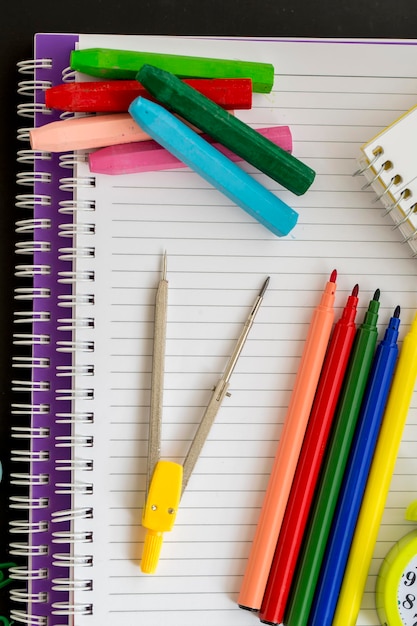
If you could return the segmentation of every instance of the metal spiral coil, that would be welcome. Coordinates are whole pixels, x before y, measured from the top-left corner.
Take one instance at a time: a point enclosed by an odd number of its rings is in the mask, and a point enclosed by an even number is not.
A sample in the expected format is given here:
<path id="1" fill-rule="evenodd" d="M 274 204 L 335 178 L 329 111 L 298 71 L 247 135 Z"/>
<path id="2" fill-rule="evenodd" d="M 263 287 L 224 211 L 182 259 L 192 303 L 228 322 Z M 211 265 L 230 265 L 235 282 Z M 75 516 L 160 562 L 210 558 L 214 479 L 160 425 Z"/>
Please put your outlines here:
<path id="1" fill-rule="evenodd" d="M 87 354 L 95 352 L 94 340 L 87 336 L 95 321 L 91 311 L 79 315 L 79 306 L 94 307 L 94 269 L 78 269 L 77 262 L 95 258 L 94 244 L 80 245 L 78 239 L 91 236 L 92 243 L 95 232 L 95 223 L 77 224 L 73 216 L 83 212 L 95 213 L 95 201 L 76 200 L 76 189 L 80 187 L 95 188 L 95 176 L 76 177 L 76 166 L 87 163 L 88 155 L 65 154 L 58 156 L 50 152 L 21 147 L 16 158 L 23 170 L 17 174 L 17 184 L 25 189 L 15 197 L 15 206 L 21 212 L 15 223 L 15 232 L 19 239 L 14 249 L 19 261 L 15 266 L 15 277 L 22 282 L 14 289 L 14 300 L 20 304 L 15 312 L 13 341 L 16 351 L 12 364 L 20 373 L 12 380 L 12 390 L 18 396 L 11 406 L 11 414 L 20 419 L 10 432 L 17 449 L 11 450 L 10 459 L 19 468 L 11 472 L 10 482 L 18 491 L 10 497 L 9 509 L 22 513 L 10 522 L 11 541 L 9 547 L 10 554 L 26 560 L 27 565 L 10 568 L 10 578 L 28 585 L 26 589 L 13 589 L 9 597 L 18 606 L 9 614 L 13 621 L 34 626 L 47 626 L 48 620 L 37 607 L 49 602 L 51 614 L 55 616 L 91 615 L 94 607 L 88 601 L 78 602 L 71 600 L 75 590 L 92 591 L 93 583 L 89 577 L 73 578 L 72 573 L 80 567 L 91 568 L 93 555 L 79 553 L 77 548 L 87 547 L 94 540 L 90 529 L 74 532 L 72 528 L 74 521 L 93 519 L 94 512 L 91 506 L 75 507 L 73 497 L 87 498 L 93 494 L 93 458 L 82 458 L 94 445 L 94 437 L 76 431 L 94 423 L 94 411 L 73 409 L 73 401 L 88 401 L 94 398 L 94 385 L 77 386 L 84 379 L 93 383 L 94 367 Z M 18 63 L 18 71 L 26 77 L 18 84 L 18 95 L 31 99 L 18 105 L 18 115 L 31 121 L 17 131 L 17 141 L 28 143 L 32 129 L 42 116 L 44 124 L 57 118 L 57 113 L 47 108 L 39 95 L 54 84 L 36 74 L 40 70 L 53 70 L 53 59 L 46 58 Z M 68 68 L 62 68 L 62 82 L 74 81 L 75 73 Z M 32 586 L 33 581 L 48 581 L 49 593 Z M 55 510 L 50 506 L 58 495 L 58 502 L 68 502 L 70 506 Z M 38 557 L 49 557 L 49 567 L 36 567 Z M 76 354 L 86 355 L 87 363 L 75 362 Z M 62 176 L 54 178 L 56 165 L 62 168 Z M 54 307 L 59 306 L 63 314 L 57 317 Z M 52 554 L 51 544 L 61 551 Z M 64 569 L 61 578 L 54 568 Z M 48 263 L 51 253 L 55 262 Z M 54 425 L 60 425 L 56 436 Z M 55 199 L 59 189 L 59 202 Z M 53 249 L 58 240 L 58 250 Z M 79 338 L 84 332 L 87 338 Z"/>
<path id="2" fill-rule="evenodd" d="M 27 520 L 13 520 L 10 524 L 10 533 L 17 534 L 31 535 L 37 533 L 42 533 L 47 532 L 48 528 L 48 523 L 45 521 L 31 522 Z"/>
<path id="3" fill-rule="evenodd" d="M 14 289 L 14 300 L 27 300 L 48 299 L 50 296 L 50 291 L 48 288 L 26 287 L 23 287 Z"/>

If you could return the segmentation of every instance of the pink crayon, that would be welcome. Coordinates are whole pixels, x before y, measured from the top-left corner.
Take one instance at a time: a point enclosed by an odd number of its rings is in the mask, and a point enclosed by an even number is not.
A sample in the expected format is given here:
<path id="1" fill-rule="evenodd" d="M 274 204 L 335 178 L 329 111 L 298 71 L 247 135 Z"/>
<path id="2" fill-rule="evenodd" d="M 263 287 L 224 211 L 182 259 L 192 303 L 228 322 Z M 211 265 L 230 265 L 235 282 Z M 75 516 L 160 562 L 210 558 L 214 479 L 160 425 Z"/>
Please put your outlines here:
<path id="1" fill-rule="evenodd" d="M 183 163 L 155 141 L 150 140 L 109 146 L 88 154 L 90 172 L 113 175 L 155 171 L 186 167 Z M 288 152 L 292 152 L 292 135 L 288 126 L 275 126 L 256 130 L 261 134 Z M 223 154 L 235 162 L 243 159 L 203 134 L 204 138 Z"/>

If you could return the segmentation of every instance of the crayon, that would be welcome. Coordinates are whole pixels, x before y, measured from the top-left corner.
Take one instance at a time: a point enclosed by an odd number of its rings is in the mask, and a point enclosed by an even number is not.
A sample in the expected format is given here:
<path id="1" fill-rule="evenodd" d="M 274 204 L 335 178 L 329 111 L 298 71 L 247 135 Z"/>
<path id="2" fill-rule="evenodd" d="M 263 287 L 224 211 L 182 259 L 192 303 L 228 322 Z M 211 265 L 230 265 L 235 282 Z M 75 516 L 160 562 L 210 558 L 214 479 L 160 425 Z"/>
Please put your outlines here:
<path id="1" fill-rule="evenodd" d="M 108 146 L 90 153 L 88 157 L 90 172 L 114 175 L 153 171 L 185 167 L 184 163 L 178 159 L 168 151 L 153 140 L 138 142 Z M 292 148 L 292 139 L 290 130 L 288 126 L 267 127 L 256 131 L 265 136 L 285 150 L 290 152 Z M 204 139 L 213 145 L 217 150 L 233 161 L 238 161 L 242 159 L 218 143 L 214 143 L 210 137 L 202 135 Z"/>
<path id="2" fill-rule="evenodd" d="M 171 73 L 149 65 L 144 65 L 136 77 L 160 103 L 181 116 L 270 177 L 297 195 L 305 193 L 314 180 L 315 172 L 309 167 L 265 138 L 261 136 L 248 125 L 230 115 L 223 109 L 189 86 L 185 84 Z"/>
<path id="3" fill-rule="evenodd" d="M 45 92 L 45 104 L 47 108 L 73 112 L 103 112 L 110 113 L 127 112 L 130 104 L 135 98 L 141 96 L 153 99 L 147 90 L 135 80 L 112 80 L 110 81 L 97 81 L 66 83 L 48 88 Z M 190 85 L 220 106 L 228 110 L 241 109 L 250 109 L 252 105 L 252 84 L 251 79 L 184 79 L 184 82 Z"/>
<path id="4" fill-rule="evenodd" d="M 203 139 L 194 131 L 161 106 L 144 98 L 137 98 L 128 109 L 137 123 L 159 143 L 171 152 L 180 160 L 193 169 L 230 199 L 278 236 L 286 235 L 295 226 L 298 216 L 296 212 Z"/>
<path id="5" fill-rule="evenodd" d="M 43 150 L 53 152 L 61 152 L 97 148 L 119 144 L 149 140 L 150 136 L 139 127 L 128 113 L 116 113 L 112 114 L 94 115 L 73 118 L 51 122 L 42 126 L 29 130 L 31 146 L 32 150 Z"/>
<path id="6" fill-rule="evenodd" d="M 91 76 L 110 79 L 134 79 L 143 65 L 150 64 L 172 73 L 182 78 L 251 78 L 253 92 L 268 93 L 272 90 L 274 79 L 274 66 L 269 63 L 188 56 L 149 52 L 131 51 L 101 48 L 88 48 L 90 49 L 76 50 L 72 51 L 70 58 L 70 68 Z"/>

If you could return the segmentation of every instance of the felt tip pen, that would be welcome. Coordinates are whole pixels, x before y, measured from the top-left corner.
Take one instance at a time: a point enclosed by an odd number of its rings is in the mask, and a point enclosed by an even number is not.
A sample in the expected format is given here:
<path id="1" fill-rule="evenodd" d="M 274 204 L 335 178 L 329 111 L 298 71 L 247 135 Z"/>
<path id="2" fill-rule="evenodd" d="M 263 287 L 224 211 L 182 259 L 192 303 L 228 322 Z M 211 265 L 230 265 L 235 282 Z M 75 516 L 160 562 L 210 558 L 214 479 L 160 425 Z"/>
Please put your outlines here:
<path id="1" fill-rule="evenodd" d="M 137 98 L 128 109 L 130 113 L 139 126 L 180 160 L 199 174 L 206 180 L 276 235 L 281 236 L 288 234 L 296 224 L 298 217 L 296 212 L 222 154 L 172 114 L 159 105 L 144 98 Z"/>
<path id="2" fill-rule="evenodd" d="M 112 80 L 110 81 L 96 81 L 65 83 L 48 88 L 45 92 L 45 104 L 47 108 L 73 112 L 105 112 L 110 113 L 127 112 L 130 104 L 137 97 L 141 96 L 151 98 L 149 92 L 135 80 Z M 252 81 L 246 78 L 238 79 L 184 79 L 185 82 L 225 109 L 250 109 L 252 105 Z"/>
<path id="3" fill-rule="evenodd" d="M 334 305 L 337 273 L 335 269 L 327 282 L 319 304 L 314 310 L 296 377 L 281 435 L 248 560 L 238 600 L 239 607 L 254 611 L 260 610 L 277 542 L 296 469 L 310 413 L 329 341 L 334 318 Z"/>
<path id="4" fill-rule="evenodd" d="M 288 598 L 302 541 L 315 491 L 324 454 L 353 343 L 356 330 L 355 319 L 357 311 L 359 286 L 355 285 L 347 300 L 341 315 L 334 327 L 320 377 L 292 487 L 267 584 L 259 616 L 262 622 L 270 624 L 282 624 L 284 617 L 284 613 Z"/>
<path id="5" fill-rule="evenodd" d="M 355 528 L 384 411 L 398 355 L 398 338 L 400 322 L 400 308 L 396 307 L 387 327 L 383 340 L 378 344 L 369 377 L 339 497 L 324 557 L 309 619 L 309 626 L 331 626 Z"/>
<path id="6" fill-rule="evenodd" d="M 409 408 L 417 376 L 417 313 L 409 331 L 403 341 L 389 394 L 375 451 L 351 546 L 333 621 L 333 626 L 354 626 L 356 623 L 382 517 Z"/>
<path id="7" fill-rule="evenodd" d="M 184 168 L 185 164 L 155 141 L 149 139 L 148 141 L 119 144 L 102 148 L 89 153 L 88 159 L 91 172 L 112 175 L 126 174 L 178 168 Z M 292 139 L 291 132 L 288 126 L 276 126 L 259 129 L 256 131 L 265 136 L 285 150 L 292 151 Z M 219 143 L 215 142 L 207 135 L 202 135 L 204 139 L 210 143 L 220 152 L 234 162 L 243 160 Z"/>
<path id="8" fill-rule="evenodd" d="M 253 92 L 269 93 L 272 89 L 274 78 L 274 68 L 272 64 L 261 62 L 199 57 L 160 53 L 99 48 L 73 50 L 70 57 L 70 68 L 91 76 L 112 79 L 134 79 L 143 65 L 150 64 L 161 68 L 183 78 L 251 78 Z"/>
<path id="9" fill-rule="evenodd" d="M 380 293 L 378 289 L 370 302 L 363 322 L 357 330 L 332 430 L 325 456 L 318 486 L 304 539 L 284 620 L 286 626 L 306 626 L 309 622 L 309 615 L 335 509 L 364 393 L 375 350 L 378 335 L 377 326 Z"/>
<path id="10" fill-rule="evenodd" d="M 310 167 L 257 133 L 250 126 L 230 115 L 223 109 L 172 74 L 156 67 L 149 65 L 144 65 L 136 77 L 159 102 L 211 136 L 265 174 L 283 186 L 297 195 L 303 195 L 311 185 L 315 177 L 315 173 Z"/>

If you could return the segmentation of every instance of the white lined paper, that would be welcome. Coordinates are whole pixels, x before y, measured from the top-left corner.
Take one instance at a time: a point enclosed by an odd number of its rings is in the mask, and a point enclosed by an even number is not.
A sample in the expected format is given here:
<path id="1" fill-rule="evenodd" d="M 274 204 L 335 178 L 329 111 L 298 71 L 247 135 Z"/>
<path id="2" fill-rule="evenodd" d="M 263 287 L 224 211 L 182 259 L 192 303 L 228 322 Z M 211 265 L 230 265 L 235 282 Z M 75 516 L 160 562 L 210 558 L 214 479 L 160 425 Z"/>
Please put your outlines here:
<path id="1" fill-rule="evenodd" d="M 79 339 L 93 338 L 96 352 L 78 355 L 79 364 L 95 362 L 95 400 L 79 403 L 76 408 L 94 410 L 95 425 L 79 425 L 79 433 L 94 434 L 95 446 L 77 454 L 94 459 L 94 496 L 77 496 L 76 506 L 94 506 L 94 519 L 82 522 L 94 532 L 94 543 L 86 548 L 94 557 L 93 580 L 94 623 L 107 623 L 113 617 L 128 625 L 160 626 L 168 618 L 172 626 L 252 624 L 259 618 L 236 607 L 237 596 L 313 308 L 333 268 L 338 269 L 337 316 L 356 282 L 360 288 L 359 323 L 376 287 L 381 289 L 380 336 L 397 303 L 401 306 L 401 337 L 406 333 L 417 306 L 415 275 L 417 263 L 374 201 L 373 191 L 362 191 L 363 180 L 352 177 L 360 145 L 415 102 L 417 48 L 413 43 L 389 44 L 238 40 L 216 41 L 193 39 L 85 35 L 80 38 L 80 47 L 121 47 L 235 57 L 272 62 L 277 70 L 273 94 L 254 96 L 255 110 L 236 114 L 255 126 L 287 123 L 293 132 L 294 154 L 318 171 L 316 180 L 306 195 L 297 198 L 247 164 L 243 167 L 300 213 L 299 223 L 289 237 L 278 239 L 189 170 L 112 177 L 96 176 L 96 189 L 78 189 L 79 198 L 96 200 L 95 214 L 78 212 L 77 220 L 96 224 L 94 261 L 79 260 L 79 269 L 92 268 L 95 272 L 95 329 L 79 331 Z M 144 533 L 140 525 L 146 467 L 150 375 L 152 360 L 153 303 L 164 251 L 168 260 L 169 296 L 162 455 L 181 462 L 207 402 L 265 277 L 271 276 L 270 285 L 231 380 L 232 397 L 225 400 L 183 498 L 173 533 L 166 535 L 157 575 L 147 576 L 140 573 L 139 562 Z M 372 591 L 378 567 L 389 546 L 411 527 L 402 521 L 405 508 L 415 496 L 417 481 L 412 453 L 416 430 L 417 399 L 414 395 L 358 625 L 378 625 Z M 92 617 L 82 617 L 75 624 L 91 624 Z M 81 388 L 91 383 L 91 378 L 75 381 Z M 90 290 L 90 285 L 79 284 L 80 291 Z"/>

